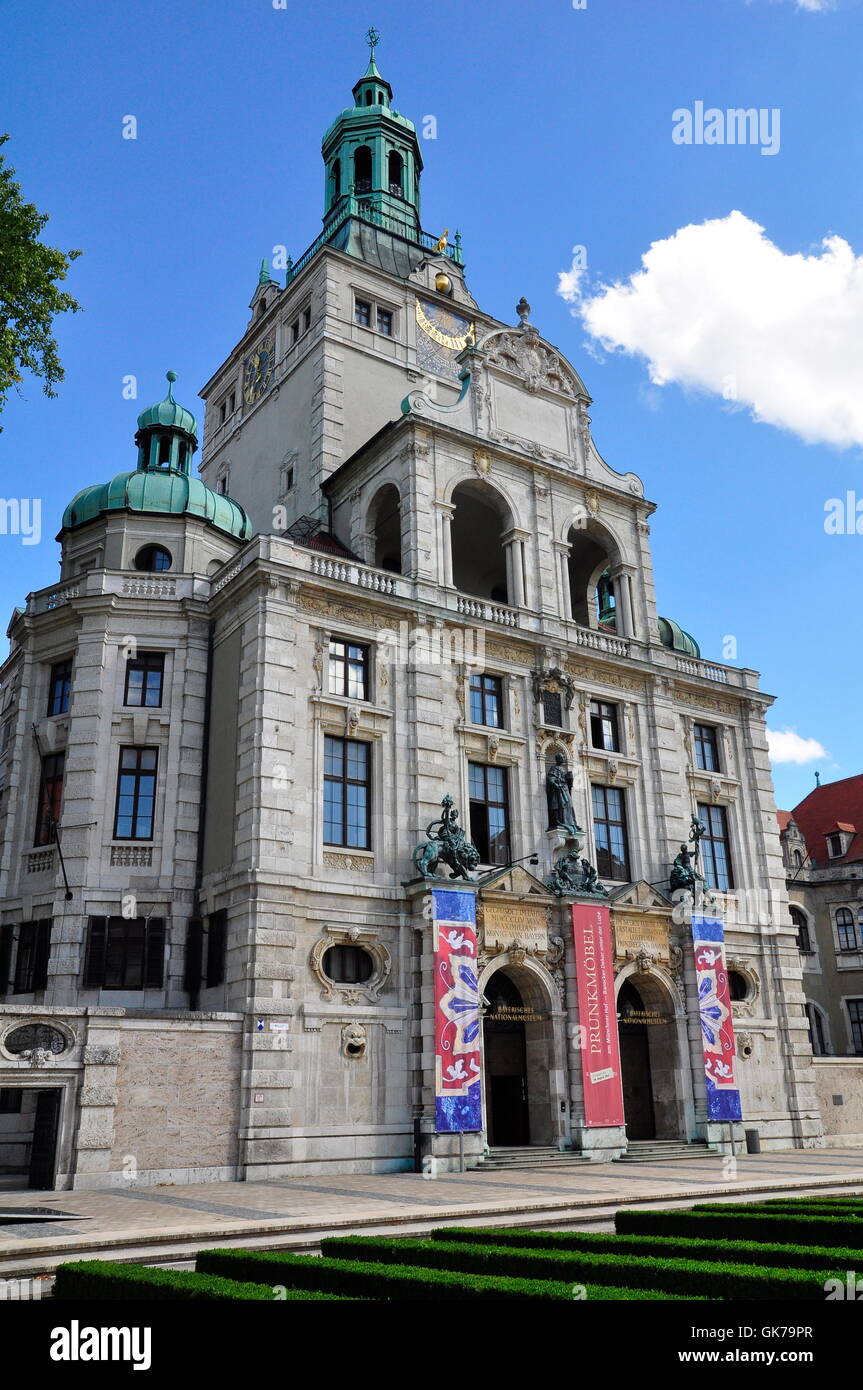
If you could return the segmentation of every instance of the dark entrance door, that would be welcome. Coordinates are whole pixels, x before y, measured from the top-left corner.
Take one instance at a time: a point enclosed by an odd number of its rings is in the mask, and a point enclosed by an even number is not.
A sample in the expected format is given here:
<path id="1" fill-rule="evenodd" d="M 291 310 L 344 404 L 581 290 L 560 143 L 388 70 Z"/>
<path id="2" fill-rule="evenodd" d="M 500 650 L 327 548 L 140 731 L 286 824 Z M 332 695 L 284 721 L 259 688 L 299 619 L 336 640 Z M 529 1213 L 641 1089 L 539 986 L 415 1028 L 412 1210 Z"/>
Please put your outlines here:
<path id="1" fill-rule="evenodd" d="M 525 1025 L 520 1014 L 523 1008 L 522 998 L 516 985 L 501 971 L 497 971 L 485 991 L 490 1006 L 484 1020 L 484 1043 L 485 1057 L 488 1143 L 491 1147 L 526 1146 L 530 1138 L 528 1109 Z"/>
<path id="2" fill-rule="evenodd" d="M 32 1189 L 53 1190 L 55 1178 L 57 1141 L 58 1136 L 61 1090 L 39 1090 L 37 1097 L 30 1158 L 28 1186 Z"/>
<path id="3" fill-rule="evenodd" d="M 628 981 L 624 981 L 618 996 L 619 1035 L 625 1123 L 627 1138 L 631 1140 L 645 1140 L 657 1137 L 653 1102 L 648 1033 L 646 1023 L 635 1020 L 628 1022 L 628 1016 L 642 1014 L 645 1006 L 637 989 Z"/>

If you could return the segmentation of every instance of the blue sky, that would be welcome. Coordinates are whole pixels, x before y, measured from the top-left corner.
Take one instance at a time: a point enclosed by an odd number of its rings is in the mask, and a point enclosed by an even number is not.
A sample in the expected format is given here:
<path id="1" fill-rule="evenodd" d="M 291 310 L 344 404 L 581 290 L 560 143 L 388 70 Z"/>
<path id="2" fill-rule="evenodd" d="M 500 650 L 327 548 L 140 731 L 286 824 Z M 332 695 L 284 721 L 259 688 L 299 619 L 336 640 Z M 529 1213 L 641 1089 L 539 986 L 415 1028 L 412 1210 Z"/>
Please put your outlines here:
<path id="1" fill-rule="evenodd" d="M 823 745 L 823 757 L 775 764 L 778 804 L 791 806 L 812 788 L 816 766 L 828 781 L 863 769 L 857 697 L 861 536 L 824 532 L 825 503 L 850 491 L 862 499 L 863 293 L 860 169 L 863 165 L 862 5 L 851 0 L 591 0 L 441 7 L 292 0 L 177 0 L 173 3 L 4 0 L 0 54 L 7 153 L 29 198 L 52 216 L 45 236 L 55 245 L 84 250 L 66 283 L 86 309 L 57 328 L 67 378 L 53 402 L 30 380 L 9 400 L 0 437 L 0 493 L 42 497 L 42 542 L 0 535 L 0 606 L 5 611 L 57 575 L 56 531 L 62 508 L 77 489 L 131 465 L 136 411 L 161 395 L 166 368 L 178 371 L 177 397 L 187 404 L 243 331 L 261 257 L 283 242 L 296 257 L 319 232 L 323 189 L 320 140 L 366 63 L 363 33 L 372 21 L 383 35 L 377 59 L 406 115 L 437 118 L 437 139 L 424 144 L 423 223 L 429 230 L 461 229 L 470 287 L 484 308 L 510 322 L 519 296 L 528 296 L 536 325 L 572 359 L 589 386 L 596 443 L 613 468 L 637 471 L 658 506 L 652 537 L 659 607 L 696 635 L 706 657 L 722 659 L 724 639 L 735 638 L 738 663 L 761 670 L 764 688 L 779 697 L 768 723 Z M 677 144 L 672 138 L 675 110 L 743 108 L 781 112 L 779 149 L 765 156 L 759 144 Z M 558 284 L 582 246 L 588 268 Z M 123 378 L 138 377 L 139 400 L 123 399 Z M 126 115 L 137 117 L 138 139 L 121 138 Z M 655 243 L 642 280 L 632 282 Z"/>

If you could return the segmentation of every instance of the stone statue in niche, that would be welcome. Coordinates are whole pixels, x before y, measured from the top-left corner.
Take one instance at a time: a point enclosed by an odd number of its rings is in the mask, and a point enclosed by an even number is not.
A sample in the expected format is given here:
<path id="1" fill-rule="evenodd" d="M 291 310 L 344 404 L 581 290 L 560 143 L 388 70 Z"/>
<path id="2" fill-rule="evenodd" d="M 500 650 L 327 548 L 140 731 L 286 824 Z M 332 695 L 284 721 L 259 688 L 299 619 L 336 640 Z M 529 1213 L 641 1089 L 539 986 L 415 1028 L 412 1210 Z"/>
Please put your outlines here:
<path id="1" fill-rule="evenodd" d="M 563 754 L 558 752 L 546 778 L 546 790 L 548 809 L 548 830 L 560 829 L 566 832 L 567 838 L 581 839 L 584 833 L 577 821 L 572 800 L 573 774 L 568 768 Z"/>

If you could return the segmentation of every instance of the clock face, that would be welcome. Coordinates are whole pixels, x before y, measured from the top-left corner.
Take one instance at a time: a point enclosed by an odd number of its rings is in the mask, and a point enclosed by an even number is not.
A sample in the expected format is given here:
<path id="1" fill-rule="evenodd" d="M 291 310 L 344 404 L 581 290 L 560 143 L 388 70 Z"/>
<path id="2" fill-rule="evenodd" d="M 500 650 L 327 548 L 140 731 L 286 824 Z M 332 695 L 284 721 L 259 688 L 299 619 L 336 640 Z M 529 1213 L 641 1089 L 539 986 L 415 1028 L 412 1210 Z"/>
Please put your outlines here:
<path id="1" fill-rule="evenodd" d="M 459 367 L 455 359 L 458 353 L 475 342 L 475 326 L 471 321 L 451 309 L 427 300 L 416 299 L 417 357 L 418 365 L 437 374 L 458 377 Z"/>
<path id="2" fill-rule="evenodd" d="M 272 337 L 264 340 L 246 360 L 244 364 L 243 394 L 246 404 L 253 404 L 264 394 L 272 380 L 275 363 L 274 339 Z"/>

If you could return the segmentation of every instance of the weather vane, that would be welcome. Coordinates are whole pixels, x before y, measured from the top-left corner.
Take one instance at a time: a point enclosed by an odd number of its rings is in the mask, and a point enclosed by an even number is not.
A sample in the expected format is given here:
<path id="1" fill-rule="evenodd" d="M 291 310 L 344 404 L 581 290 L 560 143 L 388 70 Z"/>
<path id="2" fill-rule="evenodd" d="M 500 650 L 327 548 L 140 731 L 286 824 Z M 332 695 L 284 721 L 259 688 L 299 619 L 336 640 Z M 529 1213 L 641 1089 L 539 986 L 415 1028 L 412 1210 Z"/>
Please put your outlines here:
<path id="1" fill-rule="evenodd" d="M 375 55 L 375 48 L 380 41 L 381 35 L 374 26 L 370 26 L 366 34 L 366 40 L 370 48 L 370 58 L 373 62 Z"/>

